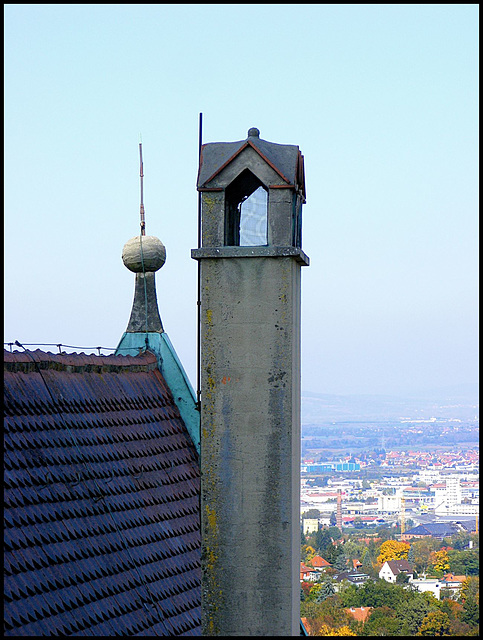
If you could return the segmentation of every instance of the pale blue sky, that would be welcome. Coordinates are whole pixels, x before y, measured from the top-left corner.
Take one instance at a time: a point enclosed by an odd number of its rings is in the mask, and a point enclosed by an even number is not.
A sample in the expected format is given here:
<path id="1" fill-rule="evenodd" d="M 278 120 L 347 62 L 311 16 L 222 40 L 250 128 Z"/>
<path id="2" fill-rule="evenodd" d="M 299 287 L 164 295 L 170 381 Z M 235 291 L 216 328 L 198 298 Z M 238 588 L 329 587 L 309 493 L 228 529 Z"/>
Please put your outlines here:
<path id="1" fill-rule="evenodd" d="M 123 243 L 139 233 L 139 135 L 143 142 L 146 233 L 158 236 L 167 247 L 167 262 L 156 278 L 162 323 L 195 385 L 197 265 L 189 256 L 197 241 L 197 191 L 198 116 L 203 112 L 203 142 L 244 140 L 250 127 L 259 127 L 263 140 L 298 145 L 305 157 L 307 200 L 303 215 L 303 248 L 312 261 L 302 277 L 302 389 L 322 393 L 394 393 L 477 381 L 478 285 L 478 5 L 320 5 L 316 4 L 242 5 L 38 5 L 6 4 L 5 13 L 5 341 L 115 347 L 128 324 L 134 288 L 133 276 L 121 263 Z"/>

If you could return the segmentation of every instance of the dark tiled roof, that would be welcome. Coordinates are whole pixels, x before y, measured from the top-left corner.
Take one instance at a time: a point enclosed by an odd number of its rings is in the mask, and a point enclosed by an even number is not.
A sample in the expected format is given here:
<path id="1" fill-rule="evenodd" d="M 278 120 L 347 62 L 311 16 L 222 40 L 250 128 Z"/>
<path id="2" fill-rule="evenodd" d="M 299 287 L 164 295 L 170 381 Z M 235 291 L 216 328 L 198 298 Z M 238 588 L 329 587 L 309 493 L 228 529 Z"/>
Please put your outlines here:
<path id="1" fill-rule="evenodd" d="M 400 559 L 398 560 L 393 560 L 387 561 L 387 563 L 394 575 L 398 575 L 399 573 L 404 572 L 413 573 L 413 568 L 406 559 Z"/>
<path id="2" fill-rule="evenodd" d="M 427 523 L 423 525 L 421 524 L 406 531 L 404 536 L 417 535 L 425 535 L 437 537 L 444 537 L 452 535 L 458 531 L 457 527 L 451 523 L 446 523 L 442 522 L 440 523 Z"/>
<path id="3" fill-rule="evenodd" d="M 102 357 L 80 354 L 56 355 L 37 352 L 4 354 L 4 464 L 5 508 L 4 599 L 5 635 L 162 635 L 200 635 L 200 587 L 199 468 L 195 450 L 167 386 L 157 368 L 155 355 Z"/>

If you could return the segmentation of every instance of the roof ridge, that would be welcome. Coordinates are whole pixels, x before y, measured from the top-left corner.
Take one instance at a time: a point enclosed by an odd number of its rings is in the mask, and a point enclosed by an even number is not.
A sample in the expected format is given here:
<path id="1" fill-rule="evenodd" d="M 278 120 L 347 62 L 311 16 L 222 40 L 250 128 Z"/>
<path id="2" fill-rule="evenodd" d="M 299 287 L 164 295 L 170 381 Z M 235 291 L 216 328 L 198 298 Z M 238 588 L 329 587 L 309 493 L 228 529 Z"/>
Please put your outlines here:
<path id="1" fill-rule="evenodd" d="M 29 373 L 37 371 L 37 367 L 41 369 L 54 369 L 71 373 L 83 373 L 90 372 L 99 373 L 133 371 L 151 371 L 157 369 L 157 360 L 155 354 L 149 351 L 136 356 L 126 355 L 100 355 L 80 353 L 66 353 L 56 354 L 39 350 L 22 352 L 18 351 L 11 352 L 4 349 L 4 370 L 12 372 L 22 372 Z"/>

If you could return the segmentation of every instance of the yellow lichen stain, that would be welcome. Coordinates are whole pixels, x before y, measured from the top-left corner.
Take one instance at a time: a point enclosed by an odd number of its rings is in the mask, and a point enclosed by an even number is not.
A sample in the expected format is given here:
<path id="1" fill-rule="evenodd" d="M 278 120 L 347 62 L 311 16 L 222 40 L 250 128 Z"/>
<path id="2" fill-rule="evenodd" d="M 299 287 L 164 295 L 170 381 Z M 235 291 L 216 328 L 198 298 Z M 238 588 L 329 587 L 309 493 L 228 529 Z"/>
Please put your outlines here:
<path id="1" fill-rule="evenodd" d="M 205 509 L 207 518 L 207 522 L 213 534 L 214 533 L 217 526 L 217 522 L 216 513 L 214 509 L 210 509 L 209 505 L 206 505 Z"/>

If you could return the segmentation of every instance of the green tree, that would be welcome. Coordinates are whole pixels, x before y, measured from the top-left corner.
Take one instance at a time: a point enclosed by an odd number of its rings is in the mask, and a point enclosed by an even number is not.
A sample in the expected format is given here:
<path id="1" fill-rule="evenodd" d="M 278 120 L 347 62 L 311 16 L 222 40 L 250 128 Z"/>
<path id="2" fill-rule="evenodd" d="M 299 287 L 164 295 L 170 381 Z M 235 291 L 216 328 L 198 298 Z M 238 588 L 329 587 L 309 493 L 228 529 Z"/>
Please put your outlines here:
<path id="1" fill-rule="evenodd" d="M 335 546 L 334 544 L 330 543 L 324 550 L 323 556 L 325 560 L 333 565 L 339 556 L 343 555 L 343 549 L 339 546 Z"/>
<path id="2" fill-rule="evenodd" d="M 398 635 L 401 628 L 401 621 L 397 618 L 394 610 L 388 606 L 384 605 L 373 609 L 370 616 L 364 626 L 362 632 L 362 636 L 394 636 Z"/>
<path id="3" fill-rule="evenodd" d="M 404 572 L 400 572 L 396 577 L 396 584 L 407 584 L 409 581 L 409 575 Z"/>
<path id="4" fill-rule="evenodd" d="M 342 538 L 342 534 L 340 530 L 337 526 L 330 526 L 328 530 L 329 533 L 332 539 L 335 540 Z"/>
<path id="5" fill-rule="evenodd" d="M 331 526 L 335 526 L 337 521 L 336 514 L 335 512 L 332 512 L 330 516 L 330 521 L 329 521 Z"/>
<path id="6" fill-rule="evenodd" d="M 448 558 L 450 569 L 454 574 L 459 575 L 475 576 L 479 575 L 479 554 L 477 550 L 473 549 L 469 549 L 457 550 L 453 549 L 453 550 L 448 551 Z"/>
<path id="7" fill-rule="evenodd" d="M 415 561 L 415 554 L 413 546 L 411 546 L 408 552 L 408 555 L 407 558 L 409 564 L 414 565 Z"/>
<path id="8" fill-rule="evenodd" d="M 320 584 L 320 589 L 316 597 L 316 602 L 322 602 L 335 594 L 335 590 L 332 582 L 330 577 L 326 577 Z"/>
<path id="9" fill-rule="evenodd" d="M 467 624 L 471 627 L 476 627 L 479 623 L 479 608 L 475 598 L 471 597 L 466 599 L 463 605 L 463 611 L 461 615 L 461 620 Z"/>
<path id="10" fill-rule="evenodd" d="M 331 536 L 327 528 L 322 528 L 324 529 L 319 529 L 316 533 L 314 542 L 316 550 L 324 557 L 325 550 L 332 542 Z"/>
<path id="11" fill-rule="evenodd" d="M 397 606 L 396 611 L 402 622 L 401 635 L 411 636 L 416 634 L 421 625 L 423 620 L 430 610 L 431 606 L 419 591 L 414 592 L 408 592 L 406 599 Z"/>
<path id="12" fill-rule="evenodd" d="M 320 517 L 321 515 L 319 510 L 317 509 L 309 509 L 309 510 L 303 513 L 302 515 L 302 519 L 316 519 Z"/>
<path id="13" fill-rule="evenodd" d="M 450 630 L 450 620 L 448 614 L 438 610 L 429 612 L 422 622 L 420 629 L 416 635 L 421 636 L 439 636 L 448 635 Z"/>
<path id="14" fill-rule="evenodd" d="M 339 571 L 345 571 L 348 567 L 348 563 L 347 565 L 348 560 L 345 554 L 341 552 L 341 554 L 337 556 L 333 564 L 334 568 L 338 570 Z"/>

